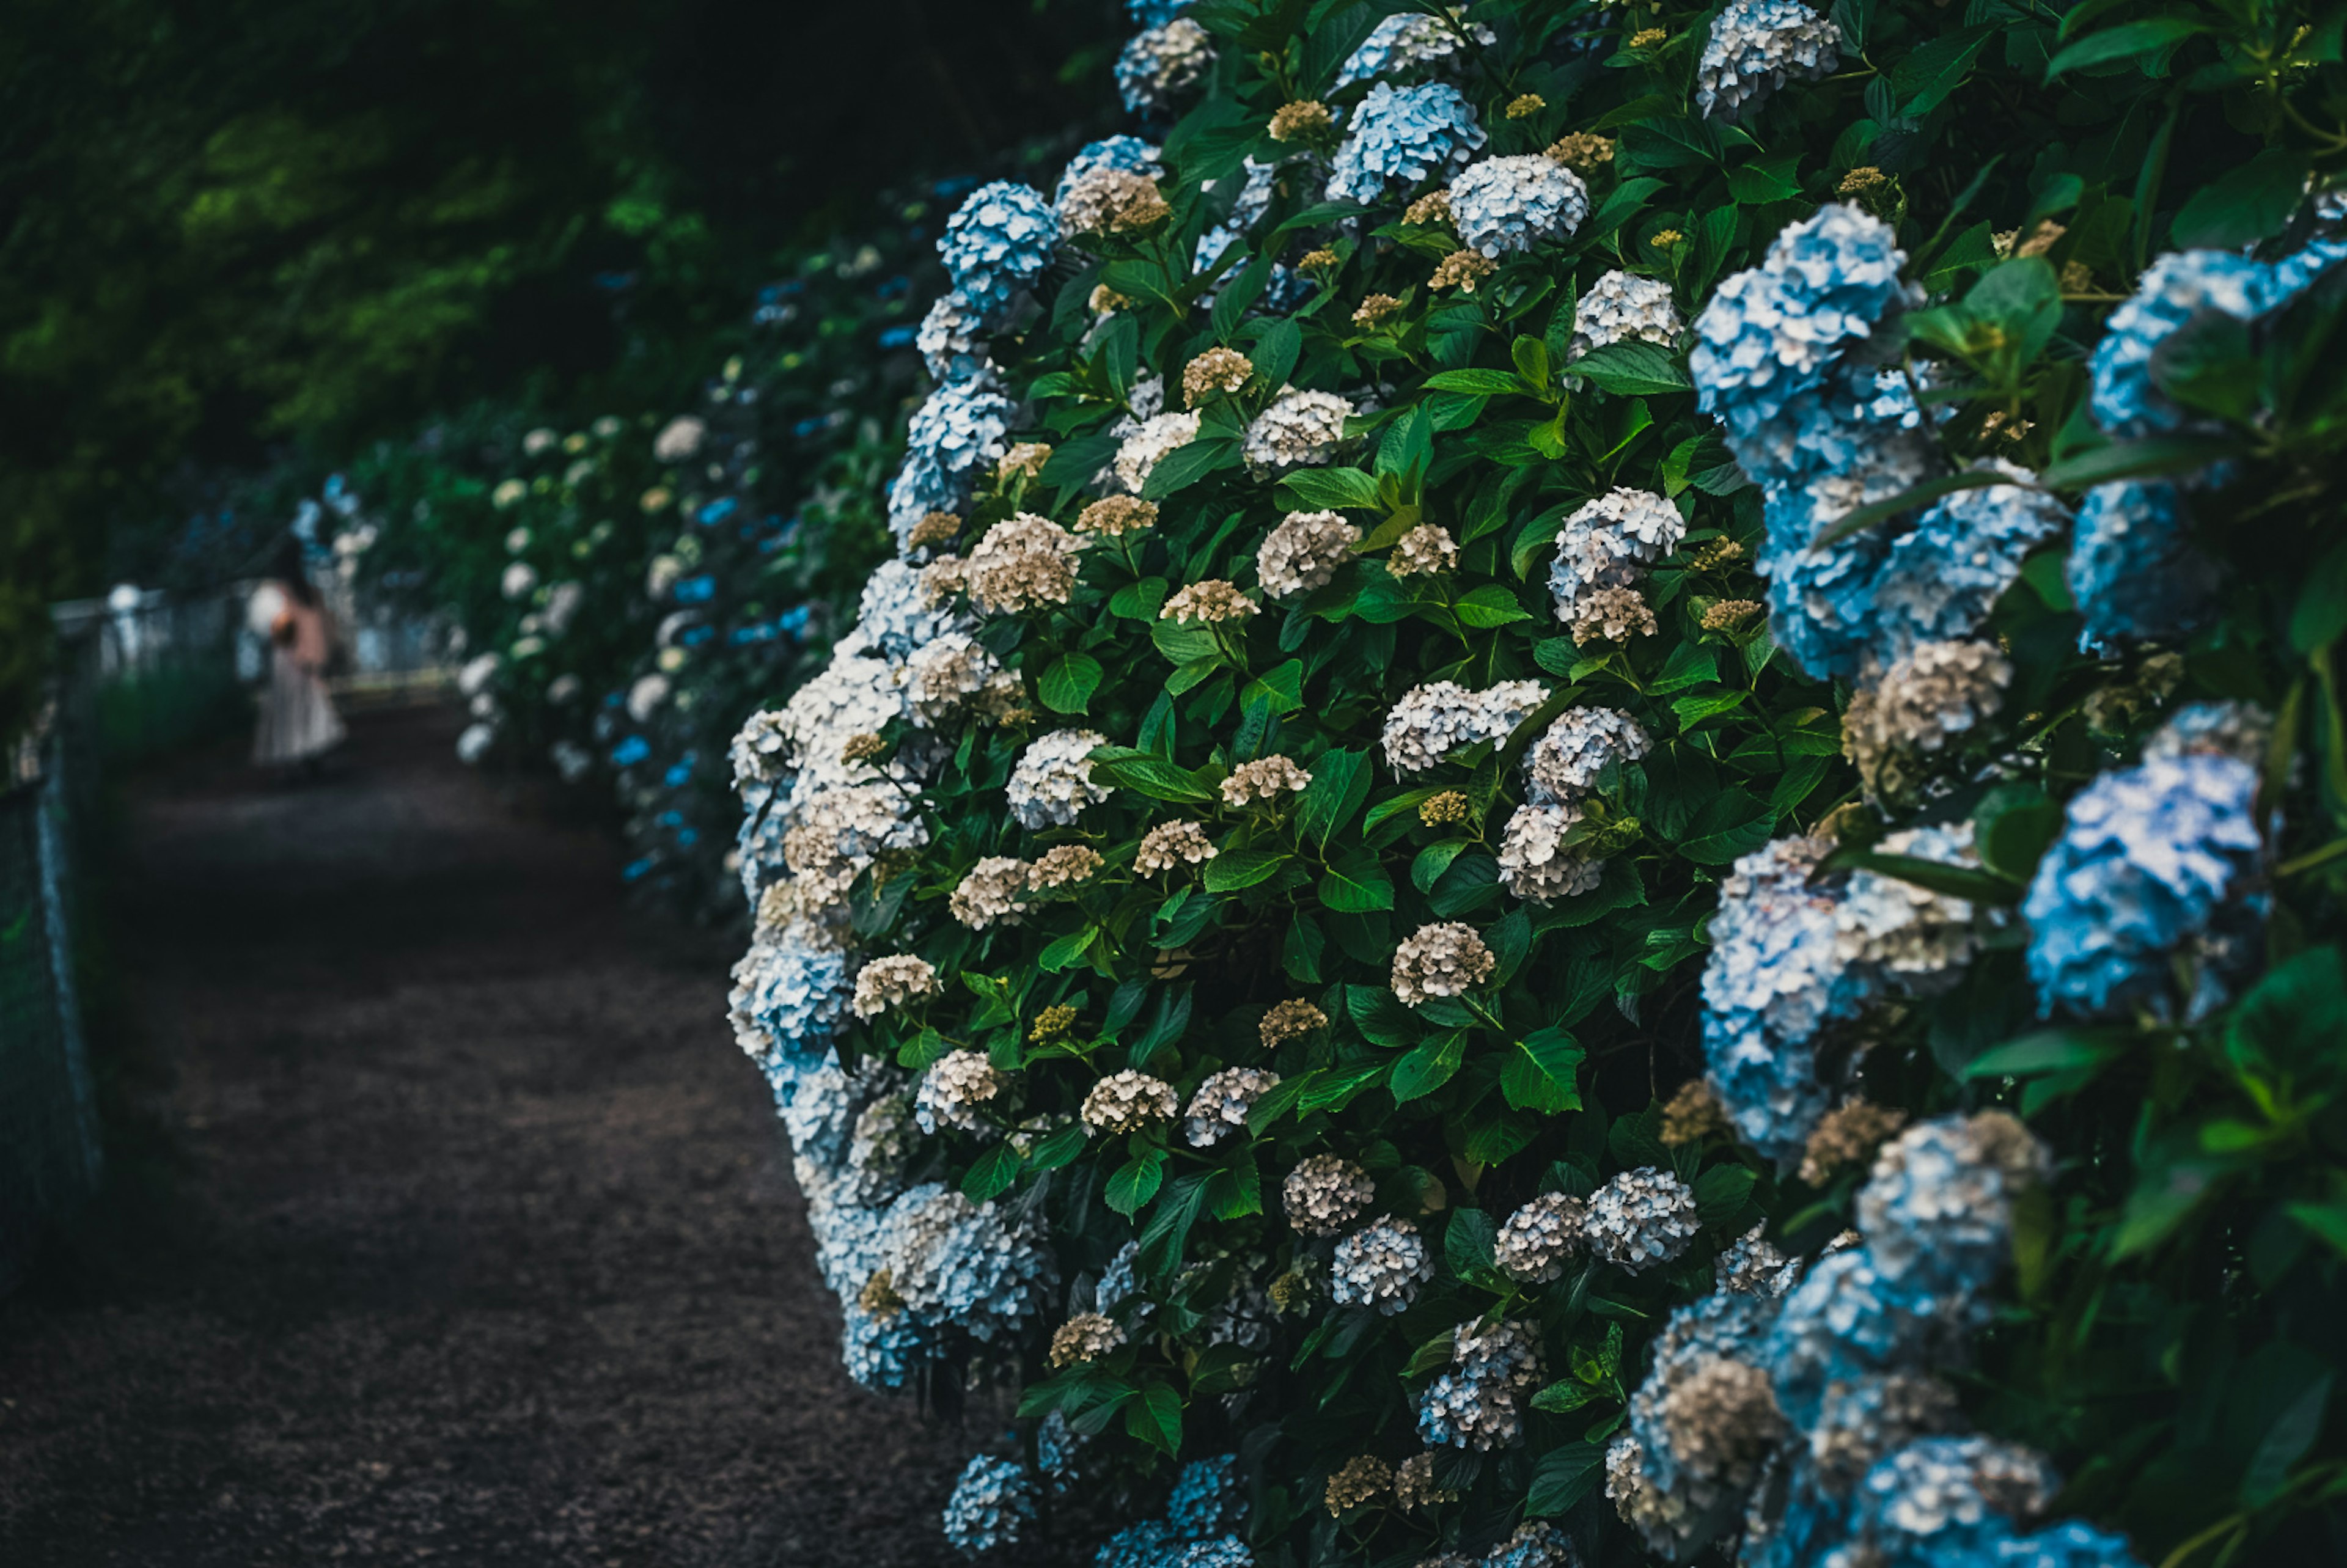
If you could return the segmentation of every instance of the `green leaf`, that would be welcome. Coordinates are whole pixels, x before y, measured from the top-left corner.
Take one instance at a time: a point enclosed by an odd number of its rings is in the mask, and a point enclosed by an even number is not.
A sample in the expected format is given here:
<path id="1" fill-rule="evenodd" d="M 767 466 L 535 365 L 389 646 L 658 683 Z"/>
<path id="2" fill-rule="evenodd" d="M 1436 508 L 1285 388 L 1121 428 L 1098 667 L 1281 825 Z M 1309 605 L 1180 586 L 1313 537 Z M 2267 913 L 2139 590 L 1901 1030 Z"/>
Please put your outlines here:
<path id="1" fill-rule="evenodd" d="M 1466 1207 L 1451 1210 L 1444 1235 L 1445 1260 L 1453 1276 L 1471 1283 L 1492 1273 L 1496 1228 L 1489 1215 L 1480 1208 Z"/>
<path id="2" fill-rule="evenodd" d="M 1170 591 L 1170 586 L 1163 578 L 1152 577 L 1123 585 L 1112 595 L 1109 603 L 1110 613 L 1122 618 L 1153 624 L 1157 621 L 1160 610 Z"/>
<path id="3" fill-rule="evenodd" d="M 1081 962 L 1096 936 L 1095 928 L 1088 925 L 1078 931 L 1061 936 L 1046 946 L 1037 959 L 1039 967 L 1048 972 L 1061 972 Z"/>
<path id="4" fill-rule="evenodd" d="M 1298 834 L 1325 846 L 1337 833 L 1348 826 L 1368 795 L 1373 775 L 1367 751 L 1330 750 L 1312 761 L 1312 781 L 1297 798 L 1295 821 Z"/>
<path id="5" fill-rule="evenodd" d="M 1034 1145 L 1028 1161 L 1029 1166 L 1039 1171 L 1055 1169 L 1071 1163 L 1082 1150 L 1086 1143 L 1086 1131 L 1081 1123 L 1074 1123 L 1052 1132 Z"/>
<path id="6" fill-rule="evenodd" d="M 1551 379 L 1551 365 L 1547 348 L 1542 341 L 1535 337 L 1519 336 L 1511 344 L 1511 356 L 1518 373 L 1528 385 L 1545 390 Z"/>
<path id="7" fill-rule="evenodd" d="M 1430 390 L 1483 395 L 1519 395 L 1530 393 L 1535 389 L 1516 373 L 1485 369 L 1468 368 L 1438 372 L 1428 376 L 1424 384 Z"/>
<path id="8" fill-rule="evenodd" d="M 2239 1494 L 2245 1508 L 2256 1510 L 2277 1498 L 2289 1482 L 2291 1467 L 2302 1457 L 2320 1434 L 2334 1378 L 2332 1371 L 2325 1370 L 2314 1376 L 2290 1400 L 2260 1440 L 2242 1475 Z"/>
<path id="9" fill-rule="evenodd" d="M 1643 209 L 1651 196 L 1664 188 L 1665 181 L 1650 177 L 1638 177 L 1620 180 L 1598 206 L 1583 232 L 1593 238 L 1602 240 L 1616 232 Z"/>
<path id="10" fill-rule="evenodd" d="M 1081 714 L 1104 677 L 1101 663 L 1088 654 L 1073 652 L 1061 656 L 1048 667 L 1038 684 L 1038 695 L 1043 705 L 1056 712 Z"/>
<path id="11" fill-rule="evenodd" d="M 2289 634 L 2292 650 L 2301 654 L 2309 654 L 2347 632 L 2347 542 L 2341 542 L 2321 557 L 2308 575 L 2290 622 Z"/>
<path id="12" fill-rule="evenodd" d="M 1788 154 L 1730 169 L 1727 178 L 1729 192 L 1737 203 L 1755 207 L 1798 198 L 1803 193 L 1796 172 L 1799 155 Z"/>
<path id="13" fill-rule="evenodd" d="M 1532 1031 L 1517 1043 L 1517 1050 L 1551 1085 L 1553 1095 L 1570 1101 L 1563 1109 L 1577 1109 L 1581 1103 L 1577 1087 L 1577 1072 L 1586 1054 L 1571 1032 L 1562 1028 L 1552 1026 Z"/>
<path id="14" fill-rule="evenodd" d="M 2171 436 L 2096 447 L 2053 465 L 2040 475 L 2041 487 L 2050 489 L 2083 489 L 2118 479 L 2195 470 L 2239 454 L 2239 443 L 2229 440 Z"/>
<path id="15" fill-rule="evenodd" d="M 1412 885 L 1421 893 L 1429 892 L 1460 855 L 1472 846 L 1472 840 L 1452 839 L 1430 845 L 1421 849 L 1413 860 L 1409 875 Z"/>
<path id="16" fill-rule="evenodd" d="M 2211 23 L 2170 15 L 2129 23 L 2089 36 L 2064 48 L 2048 62 L 2044 79 L 2049 82 L 2065 73 L 2088 67 L 2147 53 L 2197 35 L 2215 30 Z"/>
<path id="17" fill-rule="evenodd" d="M 1459 620 L 1469 628 L 1490 629 L 1534 619 L 1506 588 L 1498 583 L 1486 583 L 1471 589 L 1455 602 L 1454 609 Z"/>
<path id="18" fill-rule="evenodd" d="M 1375 851 L 1364 845 L 1355 844 L 1348 846 L 1330 860 L 1327 870 L 1319 880 L 1318 892 L 1324 906 L 1336 912 L 1356 914 L 1395 907 L 1393 884 Z"/>
<path id="19" fill-rule="evenodd" d="M 1283 1080 L 1257 1099 L 1248 1112 L 1247 1125 L 1252 1135 L 1261 1137 L 1279 1117 L 1295 1107 L 1321 1074 L 1314 1069 Z"/>
<path id="20" fill-rule="evenodd" d="M 961 1192 L 974 1203 L 984 1204 L 1009 1189 L 1015 1182 L 1022 1160 L 1017 1150 L 1007 1141 L 997 1144 L 980 1156 L 961 1180 Z"/>
<path id="21" fill-rule="evenodd" d="M 1384 986 L 1349 986 L 1345 987 L 1346 1010 L 1361 1035 L 1371 1043 L 1392 1049 L 1416 1044 L 1423 1032 L 1415 1016 Z"/>
<path id="22" fill-rule="evenodd" d="M 1963 1077 L 1973 1080 L 2008 1077 L 2020 1078 L 2091 1069 L 2097 1070 L 2116 1059 L 2125 1050 L 2125 1040 L 2105 1034 L 2073 1029 L 2057 1029 L 2037 1031 L 1983 1052 L 1964 1067 Z"/>
<path id="23" fill-rule="evenodd" d="M 1536 1517 L 1563 1515 L 1593 1490 L 1601 1479 L 1604 1450 L 1595 1443 L 1581 1440 L 1552 1450 L 1542 1458 L 1533 1473 L 1524 1504 L 1525 1514 Z"/>
<path id="24" fill-rule="evenodd" d="M 1678 847 L 1681 855 L 1701 866 L 1726 865 L 1766 844 L 1773 831 L 1774 815 L 1767 804 L 1740 789 L 1728 788 L 1703 802 L 1696 812 Z"/>
<path id="25" fill-rule="evenodd" d="M 1358 468 L 1306 469 L 1282 478 L 1277 488 L 1281 504 L 1291 509 L 1382 509 L 1377 482 L 1372 476 Z"/>
<path id="26" fill-rule="evenodd" d="M 1101 747 L 1092 753 L 1093 778 L 1116 787 L 1127 788 L 1154 799 L 1187 803 L 1211 803 L 1216 798 L 1214 792 L 1197 782 L 1189 773 L 1153 754 L 1122 748 Z"/>
<path id="27" fill-rule="evenodd" d="M 2170 242 L 2180 247 L 2240 250 L 2281 231 L 2304 200 L 2308 168 L 2303 155 L 2290 148 L 2268 148 L 2195 193 L 2177 214 L 2171 227 Z"/>
<path id="28" fill-rule="evenodd" d="M 1627 339 L 1593 349 L 1572 363 L 1570 371 L 1607 391 L 1624 395 L 1649 395 L 1692 390 L 1693 384 L 1679 361 L 1657 344 Z"/>
<path id="29" fill-rule="evenodd" d="M 1663 669 L 1647 688 L 1649 695 L 1665 695 L 1698 685 L 1717 682 L 1718 679 L 1717 654 L 1714 649 L 1691 641 L 1676 644 L 1665 661 Z"/>
<path id="30" fill-rule="evenodd" d="M 1225 438 L 1199 438 L 1163 456 L 1152 470 L 1143 488 L 1143 498 L 1159 501 L 1191 486 L 1213 472 L 1237 465 L 1241 448 L 1238 440 Z"/>
<path id="31" fill-rule="evenodd" d="M 1694 1184 L 1701 1224 L 1715 1227 L 1724 1225 L 1737 1217 L 1743 1209 L 1757 1181 L 1757 1172 L 1739 1164 L 1720 1164 L 1703 1172 Z"/>
<path id="32" fill-rule="evenodd" d="M 1168 1385 L 1154 1382 L 1143 1389 L 1138 1398 L 1126 1406 L 1127 1428 L 1132 1436 L 1172 1456 L 1180 1452 L 1183 1425 L 1183 1409 L 1180 1396 Z"/>
<path id="33" fill-rule="evenodd" d="M 1437 1090 L 1455 1073 L 1464 1058 L 1465 1037 L 1458 1032 L 1447 1032 L 1421 1041 L 1394 1065 L 1389 1086 L 1395 1101 L 1404 1103 Z"/>
<path id="34" fill-rule="evenodd" d="M 1110 1176 L 1104 1190 L 1104 1200 L 1110 1208 L 1130 1218 L 1153 1198 L 1162 1184 L 1166 1156 L 1163 1148 L 1151 1148 L 1134 1156 Z"/>
<path id="35" fill-rule="evenodd" d="M 1204 864 L 1202 883 L 1211 892 L 1229 892 L 1255 886 L 1273 876 L 1289 857 L 1284 852 L 1275 849 L 1249 848 L 1225 851 Z"/>
<path id="36" fill-rule="evenodd" d="M 2062 808 L 2035 788 L 2005 785 L 1986 796 L 1974 815 L 1975 839 L 1983 863 L 1993 872 L 2017 884 L 2031 879 L 2045 851 L 2059 835 L 2063 820 Z"/>
<path id="37" fill-rule="evenodd" d="M 1942 894 L 1993 907 L 2017 904 L 2026 890 L 2025 886 L 1985 869 L 1977 869 L 1916 856 L 1899 855 L 1861 853 L 1848 856 L 1845 863 Z"/>
<path id="38" fill-rule="evenodd" d="M 1531 1402 L 1532 1408 L 1553 1413 L 1571 1413 L 1600 1397 L 1598 1390 L 1573 1378 L 1565 1378 L 1551 1384 L 1535 1393 Z"/>

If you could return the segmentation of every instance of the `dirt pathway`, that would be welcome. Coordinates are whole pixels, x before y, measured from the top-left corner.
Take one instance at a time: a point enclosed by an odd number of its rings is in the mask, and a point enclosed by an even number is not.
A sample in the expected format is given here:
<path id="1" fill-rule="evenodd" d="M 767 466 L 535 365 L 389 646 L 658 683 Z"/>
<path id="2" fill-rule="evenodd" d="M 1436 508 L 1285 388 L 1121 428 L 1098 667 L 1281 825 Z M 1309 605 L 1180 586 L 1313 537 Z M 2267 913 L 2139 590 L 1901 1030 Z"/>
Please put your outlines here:
<path id="1" fill-rule="evenodd" d="M 168 1219 L 60 1264 L 0 1310 L 0 1563 L 11 1564 L 481 1563 L 803 1565 L 932 1563 L 946 1557 L 936 1523 L 963 1440 L 848 1384 L 836 1361 L 837 1312 L 814 1275 L 810 1236 L 763 1087 L 723 1029 L 724 948 L 623 913 L 614 891 L 616 856 L 601 840 L 519 820 L 450 756 L 451 719 L 425 711 L 365 718 L 342 776 L 304 791 L 260 787 L 223 753 L 138 793 L 124 881 L 126 968 L 139 975 L 137 1013 L 171 1081 L 162 1108 L 177 1167 Z"/>

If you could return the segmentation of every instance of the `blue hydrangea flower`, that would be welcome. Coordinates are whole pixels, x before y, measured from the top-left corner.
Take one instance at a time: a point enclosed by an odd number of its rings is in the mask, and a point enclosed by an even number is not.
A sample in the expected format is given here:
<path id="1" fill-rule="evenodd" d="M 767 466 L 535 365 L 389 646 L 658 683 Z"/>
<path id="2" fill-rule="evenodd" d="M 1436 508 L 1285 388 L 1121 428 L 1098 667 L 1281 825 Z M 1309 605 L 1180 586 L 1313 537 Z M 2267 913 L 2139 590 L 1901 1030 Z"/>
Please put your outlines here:
<path id="1" fill-rule="evenodd" d="M 889 489 L 890 523 L 901 548 L 927 511 L 959 511 L 968 504 L 975 480 L 1005 453 L 1015 405 L 983 378 L 947 383 L 936 388 L 908 422 L 907 455 Z"/>
<path id="2" fill-rule="evenodd" d="M 1723 421 L 1731 448 L 1747 475 L 1762 484 L 1796 477 L 1799 426 L 1819 420 L 1819 395 L 1844 357 L 1865 346 L 1880 326 L 1922 298 L 1920 289 L 1899 281 L 1905 259 L 1890 227 L 1854 207 L 1836 203 L 1778 234 L 1760 266 L 1725 279 L 1697 321 L 1690 366 L 1703 408 Z M 1873 365 L 1845 396 L 1863 405 L 1876 396 Z"/>
<path id="3" fill-rule="evenodd" d="M 975 1556 L 1016 1543 L 1038 1515 L 1036 1483 L 1024 1466 L 1016 1460 L 980 1454 L 973 1457 L 963 1471 L 943 1512 L 943 1531 L 948 1543 L 965 1555 Z"/>
<path id="4" fill-rule="evenodd" d="M 2124 640 L 2172 640 L 2198 627 L 2211 608 L 2219 581 L 2219 569 L 2190 539 L 2190 518 L 2182 492 L 2173 484 L 2128 480 L 2098 486 L 2089 491 L 2079 506 L 2065 579 L 2085 622 L 2080 645 L 2088 651 L 2106 651 Z"/>
<path id="5" fill-rule="evenodd" d="M 1494 1546 L 1483 1560 L 1485 1568 L 1578 1568 L 1580 1558 L 1570 1536 L 1548 1521 L 1534 1520 L 1520 1524 L 1508 1540 Z"/>
<path id="6" fill-rule="evenodd" d="M 1050 202 L 1029 186 L 1000 179 L 976 190 L 949 218 L 938 245 L 956 292 L 976 310 L 994 318 L 1006 312 L 1018 290 L 1034 282 L 1048 269 L 1060 237 L 1058 222 Z"/>
<path id="7" fill-rule="evenodd" d="M 2263 312 L 2273 300 L 2274 274 L 2263 263 L 2219 251 L 2189 251 L 2162 255 L 2144 274 L 2134 295 L 2113 312 L 2091 359 L 2091 410 L 2097 424 L 2116 438 L 2131 439 L 2201 424 L 2157 389 L 2152 377 L 2152 356 L 2166 339 L 2203 310 L 2217 310 L 2246 321 Z"/>
<path id="8" fill-rule="evenodd" d="M 1697 1471 L 1677 1450 L 1674 1423 L 1667 1413 L 1671 1394 L 1698 1369 L 1723 1358 L 1756 1368 L 1762 1364 L 1763 1344 L 1780 1309 L 1778 1297 L 1736 1291 L 1718 1291 L 1675 1310 L 1655 1345 L 1651 1369 L 1629 1401 L 1630 1430 L 1642 1447 L 1642 1463 L 1648 1484 L 1686 1499 L 1697 1512 L 1706 1512 L 1726 1495 L 1725 1477 L 1711 1472 L 1722 1456 L 1706 1456 L 1713 1463 Z"/>
<path id="9" fill-rule="evenodd" d="M 853 1380 L 862 1387 L 878 1391 L 901 1390 L 911 1382 L 917 1370 L 927 1362 L 933 1346 L 932 1336 L 900 1312 L 882 1320 L 861 1307 L 853 1289 L 843 1294 L 842 1362 Z"/>
<path id="10" fill-rule="evenodd" d="M 1127 0 L 1128 14 L 1135 24 L 1146 27 L 1159 26 L 1186 10 L 1192 0 Z"/>
<path id="11" fill-rule="evenodd" d="M 2309 288 L 2327 272 L 2347 257 L 2347 241 L 2333 240 L 2315 240 L 2301 251 L 2273 264 L 2268 308 L 2277 311 Z"/>
<path id="12" fill-rule="evenodd" d="M 1160 1568 L 1178 1545 L 1172 1529 L 1164 1521 L 1153 1519 L 1139 1522 L 1115 1533 L 1094 1555 L 1094 1568 Z"/>
<path id="13" fill-rule="evenodd" d="M 1852 509 L 1898 496 L 1922 475 L 1925 456 L 1912 439 L 1895 438 L 1838 470 L 1822 473 L 1802 484 L 1770 487 L 1764 506 L 1767 536 L 1758 569 L 1768 577 L 1771 632 L 1794 661 L 1815 678 L 1854 677 L 1867 665 L 1874 642 L 1875 585 L 1892 548 L 1886 527 L 1870 528 L 1818 545 Z"/>
<path id="14" fill-rule="evenodd" d="M 1384 18 L 1345 61 L 1333 84 L 1337 89 L 1360 81 L 1421 67 L 1440 67 L 1466 46 L 1462 33 L 1485 47 L 1497 40 L 1491 29 L 1481 23 L 1467 21 L 1455 12 L 1450 24 L 1426 14 L 1404 13 Z"/>
<path id="15" fill-rule="evenodd" d="M 742 997 L 738 1009 L 764 1033 L 770 1050 L 760 1062 L 773 1082 L 776 1073 L 797 1071 L 796 1058 L 819 1058 L 828 1050 L 853 989 L 846 953 L 795 924 L 755 944 L 733 971 Z"/>
<path id="16" fill-rule="evenodd" d="M 1237 1491 L 1235 1453 L 1194 1460 L 1181 1471 L 1167 1503 L 1167 1517 L 1176 1536 L 1183 1541 L 1200 1541 L 1223 1534 L 1238 1523 L 1244 1512 L 1244 1501 Z"/>
<path id="17" fill-rule="evenodd" d="M 1973 1297 L 1933 1295 L 1885 1278 L 1862 1246 L 1823 1257 L 1788 1296 L 1768 1337 L 1765 1357 L 1781 1409 L 1798 1427 L 1813 1428 L 1819 1418 L 1829 1387 L 1891 1370 L 1935 1370 L 1962 1365 L 1971 1335 L 1983 1320 L 1984 1311 Z"/>
<path id="18" fill-rule="evenodd" d="M 1763 1488 L 1746 1521 L 1744 1536 L 1736 1557 L 1739 1568 L 1815 1568 L 1828 1560 L 1827 1553 L 1848 1538 L 1850 1512 L 1848 1500 L 1825 1493 L 1816 1483 L 1812 1468 L 1801 1455 L 1790 1466 L 1790 1478 L 1781 1499 L 1768 1495 L 1771 1489 Z"/>
<path id="19" fill-rule="evenodd" d="M 1857 1534 L 1875 1550 L 1885 1568 L 1941 1568 L 1971 1562 L 2012 1535 L 2015 1520 L 2037 1513 L 2056 1489 L 2059 1481 L 2043 1458 L 2027 1450 L 1980 1437 L 1932 1437 L 1915 1440 L 1880 1461 L 1860 1482 L 1855 1497 Z"/>
<path id="20" fill-rule="evenodd" d="M 1917 643 L 1968 636 L 1984 623 L 1995 601 L 2018 578 L 2024 560 L 2034 548 L 2061 535 L 2070 522 L 2067 511 L 2055 497 L 2025 486 L 2034 477 L 2007 463 L 1991 465 L 2018 483 L 1957 491 L 1933 505 L 1910 531 L 1894 540 L 1874 588 L 1872 653 L 1883 664 L 1903 658 Z"/>
<path id="21" fill-rule="evenodd" d="M 2168 989 L 2168 957 L 2191 943 L 2209 958 L 2195 1011 L 2222 989 L 2221 956 L 2206 951 L 2211 939 L 2222 946 L 2233 927 L 2261 917 L 2264 901 L 2241 902 L 2242 886 L 2258 869 L 2262 846 L 2253 812 L 2259 780 L 2256 768 L 2230 756 L 2202 753 L 2149 760 L 2137 768 L 2106 774 L 2069 802 L 2064 833 L 2041 862 L 2023 909 L 2031 932 L 2027 958 L 2042 1011 L 2098 1016 L 2120 1012 L 2137 1001 L 2164 1005 Z"/>
<path id="22" fill-rule="evenodd" d="M 893 661 L 901 661 L 947 631 L 969 630 L 974 623 L 948 605 L 929 605 L 923 592 L 920 569 L 898 558 L 882 562 L 867 580 L 861 598 L 857 629 Z"/>
<path id="23" fill-rule="evenodd" d="M 1819 841 L 1787 837 L 1739 859 L 1722 888 L 1720 907 L 1710 927 L 1712 950 L 1703 974 L 1704 1045 L 1710 1081 L 1740 1137 L 1781 1165 L 1797 1160 L 1829 1101 L 1815 1076 L 1813 1040 L 1827 1023 L 1852 1015 L 1867 992 L 1837 949 L 1835 888 L 1810 886 L 1810 876 L 1826 850 Z"/>
<path id="24" fill-rule="evenodd" d="M 1163 1559 L 1164 1568 L 1255 1568 L 1255 1559 L 1245 1542 L 1234 1535 L 1225 1535 L 1206 1540 L 1189 1542 L 1177 1548 Z"/>
<path id="25" fill-rule="evenodd" d="M 2014 1208 L 2024 1193 L 2041 1184 L 2049 1173 L 2046 1153 L 2015 1117 L 1993 1110 L 1972 1118 L 1944 1116 L 1910 1128 L 1881 1149 L 1858 1203 L 1857 1217 L 1878 1272 L 1904 1284 L 1942 1293 L 1983 1289 L 2011 1262 Z"/>
<path id="26" fill-rule="evenodd" d="M 1390 184 L 1412 185 L 1460 169 L 1487 139 L 1471 104 L 1452 86 L 1438 81 L 1399 90 L 1379 81 L 1353 113 L 1349 128 L 1337 153 L 1326 193 L 1330 200 L 1368 204 L 1378 200 Z"/>
<path id="27" fill-rule="evenodd" d="M 2067 1520 L 2032 1535 L 2002 1539 L 1982 1551 L 1977 1559 L 1986 1568 L 2143 1568 L 2124 1537 L 2097 1530 L 2080 1520 Z"/>

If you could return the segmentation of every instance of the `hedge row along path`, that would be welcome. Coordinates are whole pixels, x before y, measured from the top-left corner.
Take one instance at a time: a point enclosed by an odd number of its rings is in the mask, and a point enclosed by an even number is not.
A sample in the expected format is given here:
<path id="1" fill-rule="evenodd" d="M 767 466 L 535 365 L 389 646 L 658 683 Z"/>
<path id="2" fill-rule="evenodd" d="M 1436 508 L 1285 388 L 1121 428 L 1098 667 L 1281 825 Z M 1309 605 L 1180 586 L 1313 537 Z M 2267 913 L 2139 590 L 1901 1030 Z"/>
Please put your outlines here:
<path id="1" fill-rule="evenodd" d="M 815 1277 L 800 1196 L 752 1071 L 723 1044 L 723 965 L 695 938 L 623 916 L 606 842 L 519 818 L 450 755 L 456 719 L 415 712 L 361 719 L 348 771 L 322 787 L 285 793 L 255 784 L 230 747 L 139 792 L 130 818 L 120 970 L 136 976 L 146 1048 L 168 1072 L 169 1209 L 48 1267 L 0 1313 L 0 1561 L 15 1565 L 327 1563 L 926 1564 L 941 1559 L 937 1516 L 972 1438 L 855 1389 L 838 1365 L 836 1308 Z"/>

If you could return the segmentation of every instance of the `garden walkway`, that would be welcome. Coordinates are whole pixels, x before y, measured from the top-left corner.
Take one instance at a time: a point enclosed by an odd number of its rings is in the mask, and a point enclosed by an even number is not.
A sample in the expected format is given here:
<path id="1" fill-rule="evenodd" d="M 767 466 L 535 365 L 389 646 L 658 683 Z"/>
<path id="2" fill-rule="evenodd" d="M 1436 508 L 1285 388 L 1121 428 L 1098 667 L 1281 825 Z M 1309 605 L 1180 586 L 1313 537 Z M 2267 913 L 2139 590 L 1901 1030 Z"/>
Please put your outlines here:
<path id="1" fill-rule="evenodd" d="M 792 1567 L 938 1563 L 938 1515 L 966 1440 L 852 1387 L 837 1367 L 835 1308 L 814 1275 L 810 1235 L 763 1087 L 724 1027 L 725 945 L 622 911 L 609 842 L 515 814 L 453 759 L 450 714 L 413 710 L 363 718 L 341 774 L 300 791 L 261 785 L 225 747 L 136 791 L 118 887 L 125 972 L 156 1133 L 146 1175 L 136 1146 L 93 1234 L 0 1308 L 0 1561 L 14 1567 L 415 1563 Z"/>

